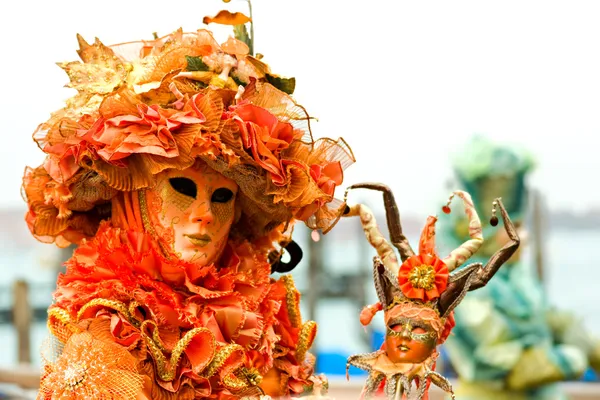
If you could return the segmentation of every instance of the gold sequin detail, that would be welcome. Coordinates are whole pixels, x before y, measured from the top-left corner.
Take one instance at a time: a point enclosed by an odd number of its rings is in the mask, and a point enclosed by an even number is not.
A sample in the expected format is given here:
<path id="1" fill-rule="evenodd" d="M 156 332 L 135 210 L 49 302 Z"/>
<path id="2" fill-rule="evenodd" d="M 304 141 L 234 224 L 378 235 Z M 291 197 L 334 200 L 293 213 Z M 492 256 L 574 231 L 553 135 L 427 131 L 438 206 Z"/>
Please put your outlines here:
<path id="1" fill-rule="evenodd" d="M 301 326 L 302 322 L 300 313 L 299 302 L 297 296 L 298 292 L 295 286 L 293 278 L 291 275 L 284 275 L 281 279 L 283 280 L 286 291 L 286 303 L 288 314 L 292 327 L 297 328 Z"/>
<path id="2" fill-rule="evenodd" d="M 429 265 L 421 265 L 413 267 L 409 274 L 408 278 L 413 288 L 428 290 L 430 290 L 434 287 L 435 279 L 435 271 L 433 266 Z"/>
<path id="3" fill-rule="evenodd" d="M 312 344 L 313 341 L 316 334 L 317 326 L 316 322 L 312 321 L 308 321 L 304 323 L 300 332 L 299 337 L 298 344 L 296 350 L 296 358 L 299 363 L 301 363 L 305 360 L 306 353 Z"/>
<path id="4" fill-rule="evenodd" d="M 65 385 L 71 390 L 75 389 L 84 383 L 86 379 L 87 375 L 87 366 L 83 363 L 73 363 L 64 371 L 64 375 Z"/>
<path id="5" fill-rule="evenodd" d="M 226 360 L 236 351 L 241 351 L 245 350 L 239 345 L 235 344 L 230 344 L 221 348 L 215 356 L 207 368 L 205 373 L 205 377 L 210 378 L 224 365 Z"/>

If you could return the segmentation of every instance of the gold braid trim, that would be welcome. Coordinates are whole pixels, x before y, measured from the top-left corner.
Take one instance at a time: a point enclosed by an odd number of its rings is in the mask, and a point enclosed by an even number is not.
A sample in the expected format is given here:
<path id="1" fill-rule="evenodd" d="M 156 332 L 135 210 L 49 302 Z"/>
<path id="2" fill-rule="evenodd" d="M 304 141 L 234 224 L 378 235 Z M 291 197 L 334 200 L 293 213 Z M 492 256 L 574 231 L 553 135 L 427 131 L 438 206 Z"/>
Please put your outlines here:
<path id="1" fill-rule="evenodd" d="M 143 227 L 147 233 L 149 233 L 152 238 L 157 238 L 156 231 L 150 220 L 147 204 L 146 194 L 146 190 L 144 189 L 138 191 L 138 198 Z M 158 243 L 162 251 L 163 255 L 167 260 L 171 259 L 170 253 L 161 240 L 158 240 Z"/>
<path id="2" fill-rule="evenodd" d="M 148 211 L 146 198 L 146 194 L 145 190 L 138 190 L 138 198 L 142 220 L 143 226 L 147 233 L 149 233 L 152 237 L 156 237 L 156 232 L 150 220 Z"/>
<path id="3" fill-rule="evenodd" d="M 48 328 L 52 335 L 56 337 L 60 342 L 66 343 L 71 334 L 79 333 L 82 332 L 81 328 L 74 324 L 68 312 L 61 308 L 57 307 L 53 307 L 48 310 L 48 315 L 47 324 Z M 65 335 L 64 327 L 69 332 Z"/>
<path id="4" fill-rule="evenodd" d="M 135 318 L 136 314 L 137 308 L 141 306 L 141 304 L 136 301 L 131 301 L 129 304 L 128 308 L 129 314 Z"/>
<path id="5" fill-rule="evenodd" d="M 153 338 L 150 338 L 142 328 L 141 334 L 155 360 L 158 374 L 161 380 L 166 381 L 172 381 L 175 377 L 177 366 L 186 348 L 195 337 L 202 334 L 209 334 L 208 341 L 210 345 L 210 351 L 213 356 L 216 345 L 216 341 L 208 328 L 194 328 L 186 333 L 177 343 L 172 351 L 170 359 L 168 361 L 162 351 L 166 351 L 159 336 L 157 328 L 153 333 Z M 141 325 L 145 328 L 148 324 L 157 325 L 152 321 L 146 321 Z M 214 359 L 211 355 L 210 359 Z"/>
<path id="6" fill-rule="evenodd" d="M 93 307 L 104 307 L 112 309 L 124 316 L 131 324 L 140 329 L 141 336 L 155 360 L 159 377 L 165 381 L 172 381 L 175 377 L 177 366 L 186 348 L 195 337 L 199 335 L 208 335 L 205 341 L 209 343 L 211 355 L 209 359 L 214 361 L 213 358 L 216 347 L 216 340 L 210 330 L 202 327 L 192 329 L 185 334 L 177 343 L 172 350 L 170 359 L 168 361 L 164 353 L 169 352 L 164 345 L 159 333 L 156 322 L 149 320 L 143 321 L 142 323 L 133 316 L 132 312 L 134 308 L 139 306 L 139 303 L 133 301 L 128 307 L 123 303 L 117 301 L 105 299 L 93 299 L 82 307 L 78 313 L 78 321 L 86 311 Z M 145 332 L 149 325 L 154 327 L 151 337 Z"/>
<path id="7" fill-rule="evenodd" d="M 152 340 L 156 346 L 157 347 L 163 352 L 169 352 L 169 351 L 164 345 L 160 336 L 156 322 L 150 320 L 146 320 L 141 324 L 140 329 L 145 335 L 145 333 L 148 326 L 148 325 L 152 325 L 155 329 L 153 329 L 152 334 Z"/>
<path id="8" fill-rule="evenodd" d="M 308 350 L 312 345 L 317 332 L 317 326 L 316 322 L 312 321 L 307 321 L 302 327 L 299 336 L 298 344 L 296 348 L 296 359 L 300 364 L 304 361 L 306 354 Z"/>
<path id="9" fill-rule="evenodd" d="M 216 374 L 225 364 L 229 357 L 233 355 L 236 352 L 240 351 L 243 353 L 244 349 L 240 345 L 234 344 L 230 344 L 222 347 L 217 353 L 214 357 L 211 362 L 208 366 L 204 375 L 207 378 L 209 378 Z"/>
<path id="10" fill-rule="evenodd" d="M 127 318 L 128 322 L 135 326 L 139 328 L 140 323 L 129 311 L 128 307 L 123 303 L 118 301 L 99 298 L 92 300 L 84 305 L 79 311 L 77 315 L 77 319 L 78 321 L 82 318 L 83 314 L 91 308 L 96 307 L 104 307 L 112 309 L 118 312 Z"/>
<path id="11" fill-rule="evenodd" d="M 292 275 L 284 275 L 281 279 L 283 280 L 286 291 L 286 303 L 288 314 L 292 327 L 297 328 L 301 327 L 302 321 L 300 311 L 299 302 L 296 295 L 298 294 Z"/>
<path id="12" fill-rule="evenodd" d="M 231 373 L 222 378 L 222 382 L 224 386 L 231 390 L 236 391 L 245 389 L 249 387 L 247 380 L 243 379 L 240 378 Z"/>
<path id="13" fill-rule="evenodd" d="M 249 369 L 245 367 L 241 367 L 236 374 L 238 377 L 243 378 L 248 381 L 249 385 L 256 386 L 262 382 L 263 378 L 258 369 L 253 367 Z"/>

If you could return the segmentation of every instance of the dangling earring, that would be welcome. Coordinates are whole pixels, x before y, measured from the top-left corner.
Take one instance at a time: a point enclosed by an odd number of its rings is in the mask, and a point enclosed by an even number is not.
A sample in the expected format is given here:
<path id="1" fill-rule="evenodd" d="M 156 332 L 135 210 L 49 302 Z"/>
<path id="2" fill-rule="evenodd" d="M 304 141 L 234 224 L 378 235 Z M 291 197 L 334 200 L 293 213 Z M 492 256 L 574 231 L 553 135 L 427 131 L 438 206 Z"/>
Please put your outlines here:
<path id="1" fill-rule="evenodd" d="M 453 198 L 455 195 L 456 194 L 452 193 L 449 198 L 446 205 L 442 207 L 442 211 L 446 214 L 450 214 L 451 211 L 450 206 L 451 203 Z"/>
<path id="2" fill-rule="evenodd" d="M 493 204 L 492 212 L 492 216 L 490 219 L 490 225 L 495 227 L 496 226 L 497 226 L 499 221 L 497 216 L 496 215 L 498 203 L 495 199 L 492 204 Z"/>

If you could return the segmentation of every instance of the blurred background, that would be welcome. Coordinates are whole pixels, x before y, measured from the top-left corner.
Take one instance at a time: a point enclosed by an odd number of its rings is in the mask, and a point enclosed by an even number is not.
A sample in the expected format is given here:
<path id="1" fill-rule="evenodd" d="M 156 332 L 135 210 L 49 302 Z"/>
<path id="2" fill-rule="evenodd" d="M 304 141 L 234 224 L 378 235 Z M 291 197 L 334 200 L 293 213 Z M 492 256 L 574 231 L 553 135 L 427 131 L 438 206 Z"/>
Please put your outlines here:
<path id="1" fill-rule="evenodd" d="M 475 134 L 528 148 L 538 165 L 527 181 L 530 188 L 541 197 L 536 207 L 544 226 L 539 246 L 529 246 L 523 257 L 536 264 L 536 251 L 543 251 L 543 286 L 550 303 L 582 316 L 589 331 L 600 337 L 600 269 L 595 267 L 596 250 L 600 240 L 600 190 L 597 176 L 600 169 L 600 51 L 600 3 L 593 1 L 505 1 L 501 3 L 474 1 L 301 1 L 254 0 L 253 5 L 255 47 L 276 74 L 297 77 L 295 97 L 319 122 L 313 125 L 314 136 L 344 137 L 353 149 L 358 162 L 347 171 L 344 186 L 363 181 L 382 181 L 394 190 L 408 239 L 415 244 L 427 215 L 438 213 L 454 184 L 450 158 Z M 203 28 L 202 18 L 224 8 L 221 1 L 178 2 L 105 0 L 101 2 L 56 0 L 48 2 L 26 0 L 4 4 L 0 32 L 5 39 L 0 67 L 2 94 L 0 98 L 0 178 L 4 189 L 0 201 L 0 347 L 0 366 L 13 373 L 19 363 L 40 367 L 39 349 L 47 335 L 45 319 L 56 277 L 72 249 L 60 250 L 33 240 L 23 219 L 25 204 L 19 193 L 23 168 L 41 164 L 43 155 L 31 139 L 31 133 L 72 95 L 66 74 L 53 63 L 76 60 L 76 32 L 89 41 L 98 36 L 106 45 L 164 35 L 180 27 L 188 31 Z M 306 253 L 303 262 L 293 272 L 299 289 L 304 292 L 304 316 L 320 323 L 314 351 L 318 356 L 318 368 L 334 381 L 344 373 L 346 356 L 376 348 L 382 341 L 382 322 L 379 317 L 367 331 L 357 322 L 361 307 L 376 301 L 371 275 L 373 251 L 368 245 L 357 220 L 342 220 L 335 229 L 315 242 L 306 228 L 298 225 L 294 235 Z M 380 194 L 356 191 L 351 201 L 369 204 L 382 223 L 385 218 Z M 247 1 L 232 0 L 227 8 L 247 11 Z M 365 376 L 352 369 L 352 382 L 361 385 Z M 583 377 L 589 386 L 598 379 L 591 371 Z M 226 28 L 207 27 L 225 39 Z"/>

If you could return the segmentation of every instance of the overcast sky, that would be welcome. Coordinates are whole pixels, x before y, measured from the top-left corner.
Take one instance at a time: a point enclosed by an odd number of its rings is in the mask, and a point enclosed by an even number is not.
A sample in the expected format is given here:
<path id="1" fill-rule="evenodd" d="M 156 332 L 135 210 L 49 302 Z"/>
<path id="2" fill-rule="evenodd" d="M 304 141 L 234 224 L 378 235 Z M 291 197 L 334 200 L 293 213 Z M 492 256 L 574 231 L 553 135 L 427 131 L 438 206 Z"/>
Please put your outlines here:
<path id="1" fill-rule="evenodd" d="M 314 130 L 316 136 L 344 137 L 353 148 L 358 161 L 346 174 L 346 184 L 366 180 L 387 182 L 394 190 L 404 212 L 436 213 L 446 194 L 446 182 L 451 175 L 448 155 L 476 132 L 530 147 L 540 164 L 531 182 L 545 193 L 550 208 L 583 209 L 600 205 L 599 174 L 600 94 L 600 2 L 594 1 L 412 1 L 254 0 L 255 50 L 263 54 L 275 73 L 297 77 L 296 97 L 319 121 Z M 62 87 L 69 79 L 54 62 L 76 60 L 76 32 L 91 41 L 97 36 L 106 44 L 152 38 L 152 31 L 162 36 L 182 26 L 187 32 L 203 27 L 202 16 L 213 13 L 223 4 L 217 0 L 177 1 L 132 0 L 74 1 L 57 0 L 32 2 L 24 0 L 4 5 L 0 33 L 3 40 L 0 106 L 1 135 L 0 166 L 3 188 L 0 207 L 22 206 L 19 190 L 24 165 L 38 165 L 43 157 L 31 139 L 31 132 L 72 94 Z"/>

